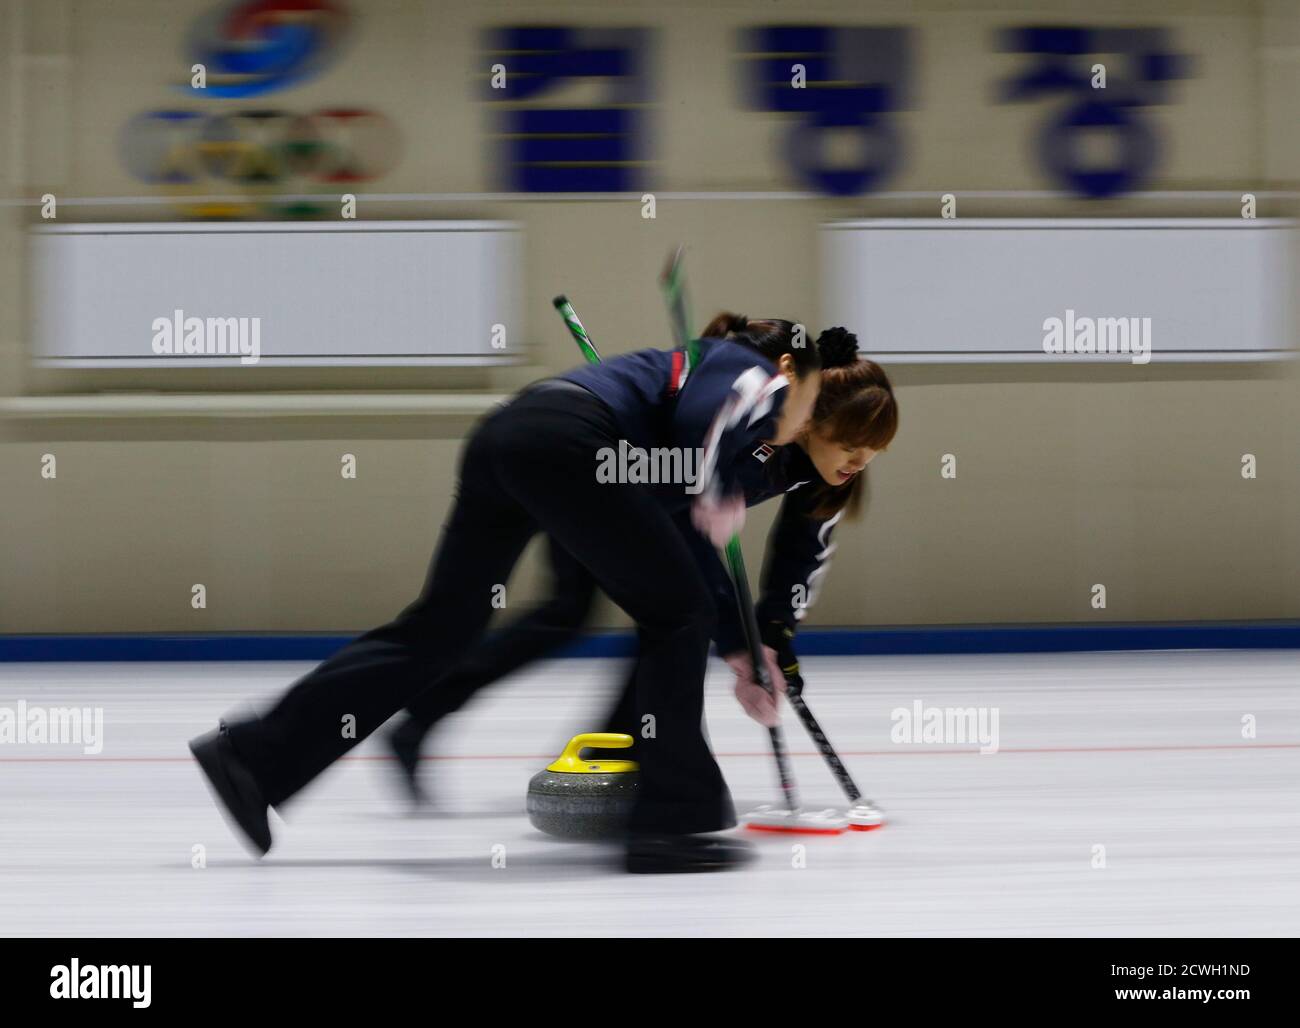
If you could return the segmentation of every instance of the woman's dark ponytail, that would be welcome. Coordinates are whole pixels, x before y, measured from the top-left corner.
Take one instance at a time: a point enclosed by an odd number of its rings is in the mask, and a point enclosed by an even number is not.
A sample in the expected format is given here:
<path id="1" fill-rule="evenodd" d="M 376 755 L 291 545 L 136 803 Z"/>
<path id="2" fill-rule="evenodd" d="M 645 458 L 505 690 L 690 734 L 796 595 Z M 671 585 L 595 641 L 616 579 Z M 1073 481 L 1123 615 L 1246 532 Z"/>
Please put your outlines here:
<path id="1" fill-rule="evenodd" d="M 800 378 L 821 367 L 822 358 L 818 347 L 808 340 L 805 326 L 781 319 L 766 319 L 750 320 L 744 315 L 724 311 L 715 315 L 705 328 L 701 337 L 723 339 L 747 345 L 775 364 L 788 352 L 794 361 L 796 374 Z"/>
<path id="2" fill-rule="evenodd" d="M 716 314 L 703 331 L 702 337 L 723 339 L 746 332 L 749 323 L 748 318 L 744 315 L 724 311 Z"/>

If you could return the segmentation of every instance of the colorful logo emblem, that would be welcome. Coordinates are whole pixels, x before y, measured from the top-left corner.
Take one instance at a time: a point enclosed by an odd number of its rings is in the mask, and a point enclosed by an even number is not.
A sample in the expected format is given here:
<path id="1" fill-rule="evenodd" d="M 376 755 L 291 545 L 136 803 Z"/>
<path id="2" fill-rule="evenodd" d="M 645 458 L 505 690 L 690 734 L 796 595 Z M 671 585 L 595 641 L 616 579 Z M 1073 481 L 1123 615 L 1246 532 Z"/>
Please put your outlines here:
<path id="1" fill-rule="evenodd" d="M 287 188 L 296 192 L 326 191 L 335 198 L 339 189 L 374 180 L 388 173 L 397 162 L 401 148 L 398 130 L 381 112 L 340 106 L 304 113 L 273 109 L 248 109 L 228 112 L 164 109 L 145 112 L 129 120 L 121 134 L 123 160 L 138 180 L 167 188 L 183 205 L 187 196 L 230 193 L 232 187 L 245 198 L 208 201 L 181 208 L 196 217 L 243 217 Z M 301 198 L 291 205 L 274 204 L 269 208 L 289 217 L 319 217 L 330 205 L 337 209 L 337 198 L 322 205 Z"/>
<path id="2" fill-rule="evenodd" d="M 348 27 L 349 15 L 338 5 L 314 0 L 258 0 L 221 9 L 198 20 L 187 43 L 194 62 L 205 65 L 208 80 L 204 89 L 185 85 L 186 92 L 196 96 L 233 99 L 254 97 L 301 83 L 320 73 L 337 55 L 341 39 Z"/>

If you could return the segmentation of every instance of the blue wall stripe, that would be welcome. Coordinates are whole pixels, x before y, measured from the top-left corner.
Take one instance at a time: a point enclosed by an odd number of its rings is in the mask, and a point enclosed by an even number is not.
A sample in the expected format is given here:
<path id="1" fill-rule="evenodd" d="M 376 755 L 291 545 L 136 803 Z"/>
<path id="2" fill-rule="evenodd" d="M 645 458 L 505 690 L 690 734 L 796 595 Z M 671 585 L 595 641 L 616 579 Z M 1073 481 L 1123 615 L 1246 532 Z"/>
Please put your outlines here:
<path id="1" fill-rule="evenodd" d="M 1120 650 L 1205 649 L 1300 649 L 1300 621 L 1270 622 L 1194 622 L 1162 624 L 935 626 L 805 629 L 797 636 L 800 655 L 1027 653 Z M 342 634 L 58 635 L 0 635 L 0 661 L 217 661 L 322 660 L 355 637 Z M 630 632 L 589 633 L 556 654 L 565 657 L 615 657 L 632 655 L 636 640 Z"/>

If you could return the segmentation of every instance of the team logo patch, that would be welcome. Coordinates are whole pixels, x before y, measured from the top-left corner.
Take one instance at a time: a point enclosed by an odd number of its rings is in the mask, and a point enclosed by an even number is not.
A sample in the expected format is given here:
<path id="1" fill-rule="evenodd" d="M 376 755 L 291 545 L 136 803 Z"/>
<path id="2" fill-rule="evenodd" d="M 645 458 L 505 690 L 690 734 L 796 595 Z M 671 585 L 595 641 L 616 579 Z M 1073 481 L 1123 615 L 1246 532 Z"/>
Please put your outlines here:
<path id="1" fill-rule="evenodd" d="M 761 463 L 765 463 L 775 452 L 773 448 L 766 444 L 761 444 L 758 448 L 754 450 L 752 456 Z"/>

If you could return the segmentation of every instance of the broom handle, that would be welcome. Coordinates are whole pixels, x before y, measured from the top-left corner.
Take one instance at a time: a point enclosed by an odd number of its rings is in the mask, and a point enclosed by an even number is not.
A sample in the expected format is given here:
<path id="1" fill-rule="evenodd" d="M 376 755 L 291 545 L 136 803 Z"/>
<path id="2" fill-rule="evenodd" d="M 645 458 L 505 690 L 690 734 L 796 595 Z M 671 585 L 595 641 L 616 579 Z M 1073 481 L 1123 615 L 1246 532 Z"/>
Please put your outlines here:
<path id="1" fill-rule="evenodd" d="M 588 362 L 592 364 L 601 364 L 601 358 L 590 337 L 569 300 L 563 294 L 553 298 L 553 304 L 565 321 L 566 326 Z"/>
<path id="2" fill-rule="evenodd" d="M 733 584 L 738 610 L 744 629 L 755 681 L 762 685 L 779 704 L 763 658 L 759 634 L 739 537 L 733 535 L 726 545 L 725 553 Z M 690 331 L 691 320 L 686 295 L 684 265 L 684 247 L 678 246 L 671 255 L 661 275 L 661 285 L 668 308 L 672 330 L 678 347 L 686 352 L 686 373 L 693 372 L 699 361 L 699 341 Z M 797 792 L 782 729 L 777 725 L 769 728 L 769 736 L 787 809 L 793 811 L 799 810 Z"/>
<path id="3" fill-rule="evenodd" d="M 775 694 L 762 656 L 760 639 L 739 538 L 733 535 L 726 547 L 726 555 L 755 678 L 775 699 Z M 689 368 L 693 368 L 698 358 L 698 343 L 688 336 L 683 284 L 680 265 L 682 252 L 679 247 L 662 279 L 669 299 L 672 319 L 679 346 L 687 351 Z M 790 766 L 782 730 L 779 726 L 769 727 L 769 735 L 787 808 L 792 811 L 799 810 L 796 786 Z M 601 364 L 601 358 L 572 305 L 564 295 L 554 297 L 553 304 L 562 316 L 573 338 L 590 364 Z"/>
<path id="4" fill-rule="evenodd" d="M 763 657 L 761 640 L 739 538 L 733 535 L 726 545 L 725 553 L 734 588 L 737 606 L 756 681 L 779 703 Z M 787 808 L 793 812 L 799 809 L 797 790 L 790 764 L 782 730 L 779 725 L 768 728 L 780 782 Z"/>
<path id="5" fill-rule="evenodd" d="M 787 698 L 793 708 L 821 753 L 834 776 L 851 803 L 856 804 L 861 800 L 862 795 L 851 775 L 841 760 L 810 709 L 797 691 L 791 691 L 790 684 L 791 676 L 787 676 Z"/>
<path id="6" fill-rule="evenodd" d="M 763 686 L 779 705 L 761 650 L 761 638 L 759 634 L 739 537 L 733 535 L 726 545 L 725 554 L 733 585 L 738 610 L 744 630 L 755 681 Z M 690 331 L 691 319 L 687 300 L 684 267 L 684 247 L 678 246 L 671 255 L 661 275 L 661 284 L 668 307 L 670 322 L 678 348 L 686 352 L 686 374 L 693 372 L 699 361 L 699 341 Z M 787 810 L 797 811 L 799 807 L 797 792 L 782 729 L 778 724 L 769 728 L 769 737 Z"/>

